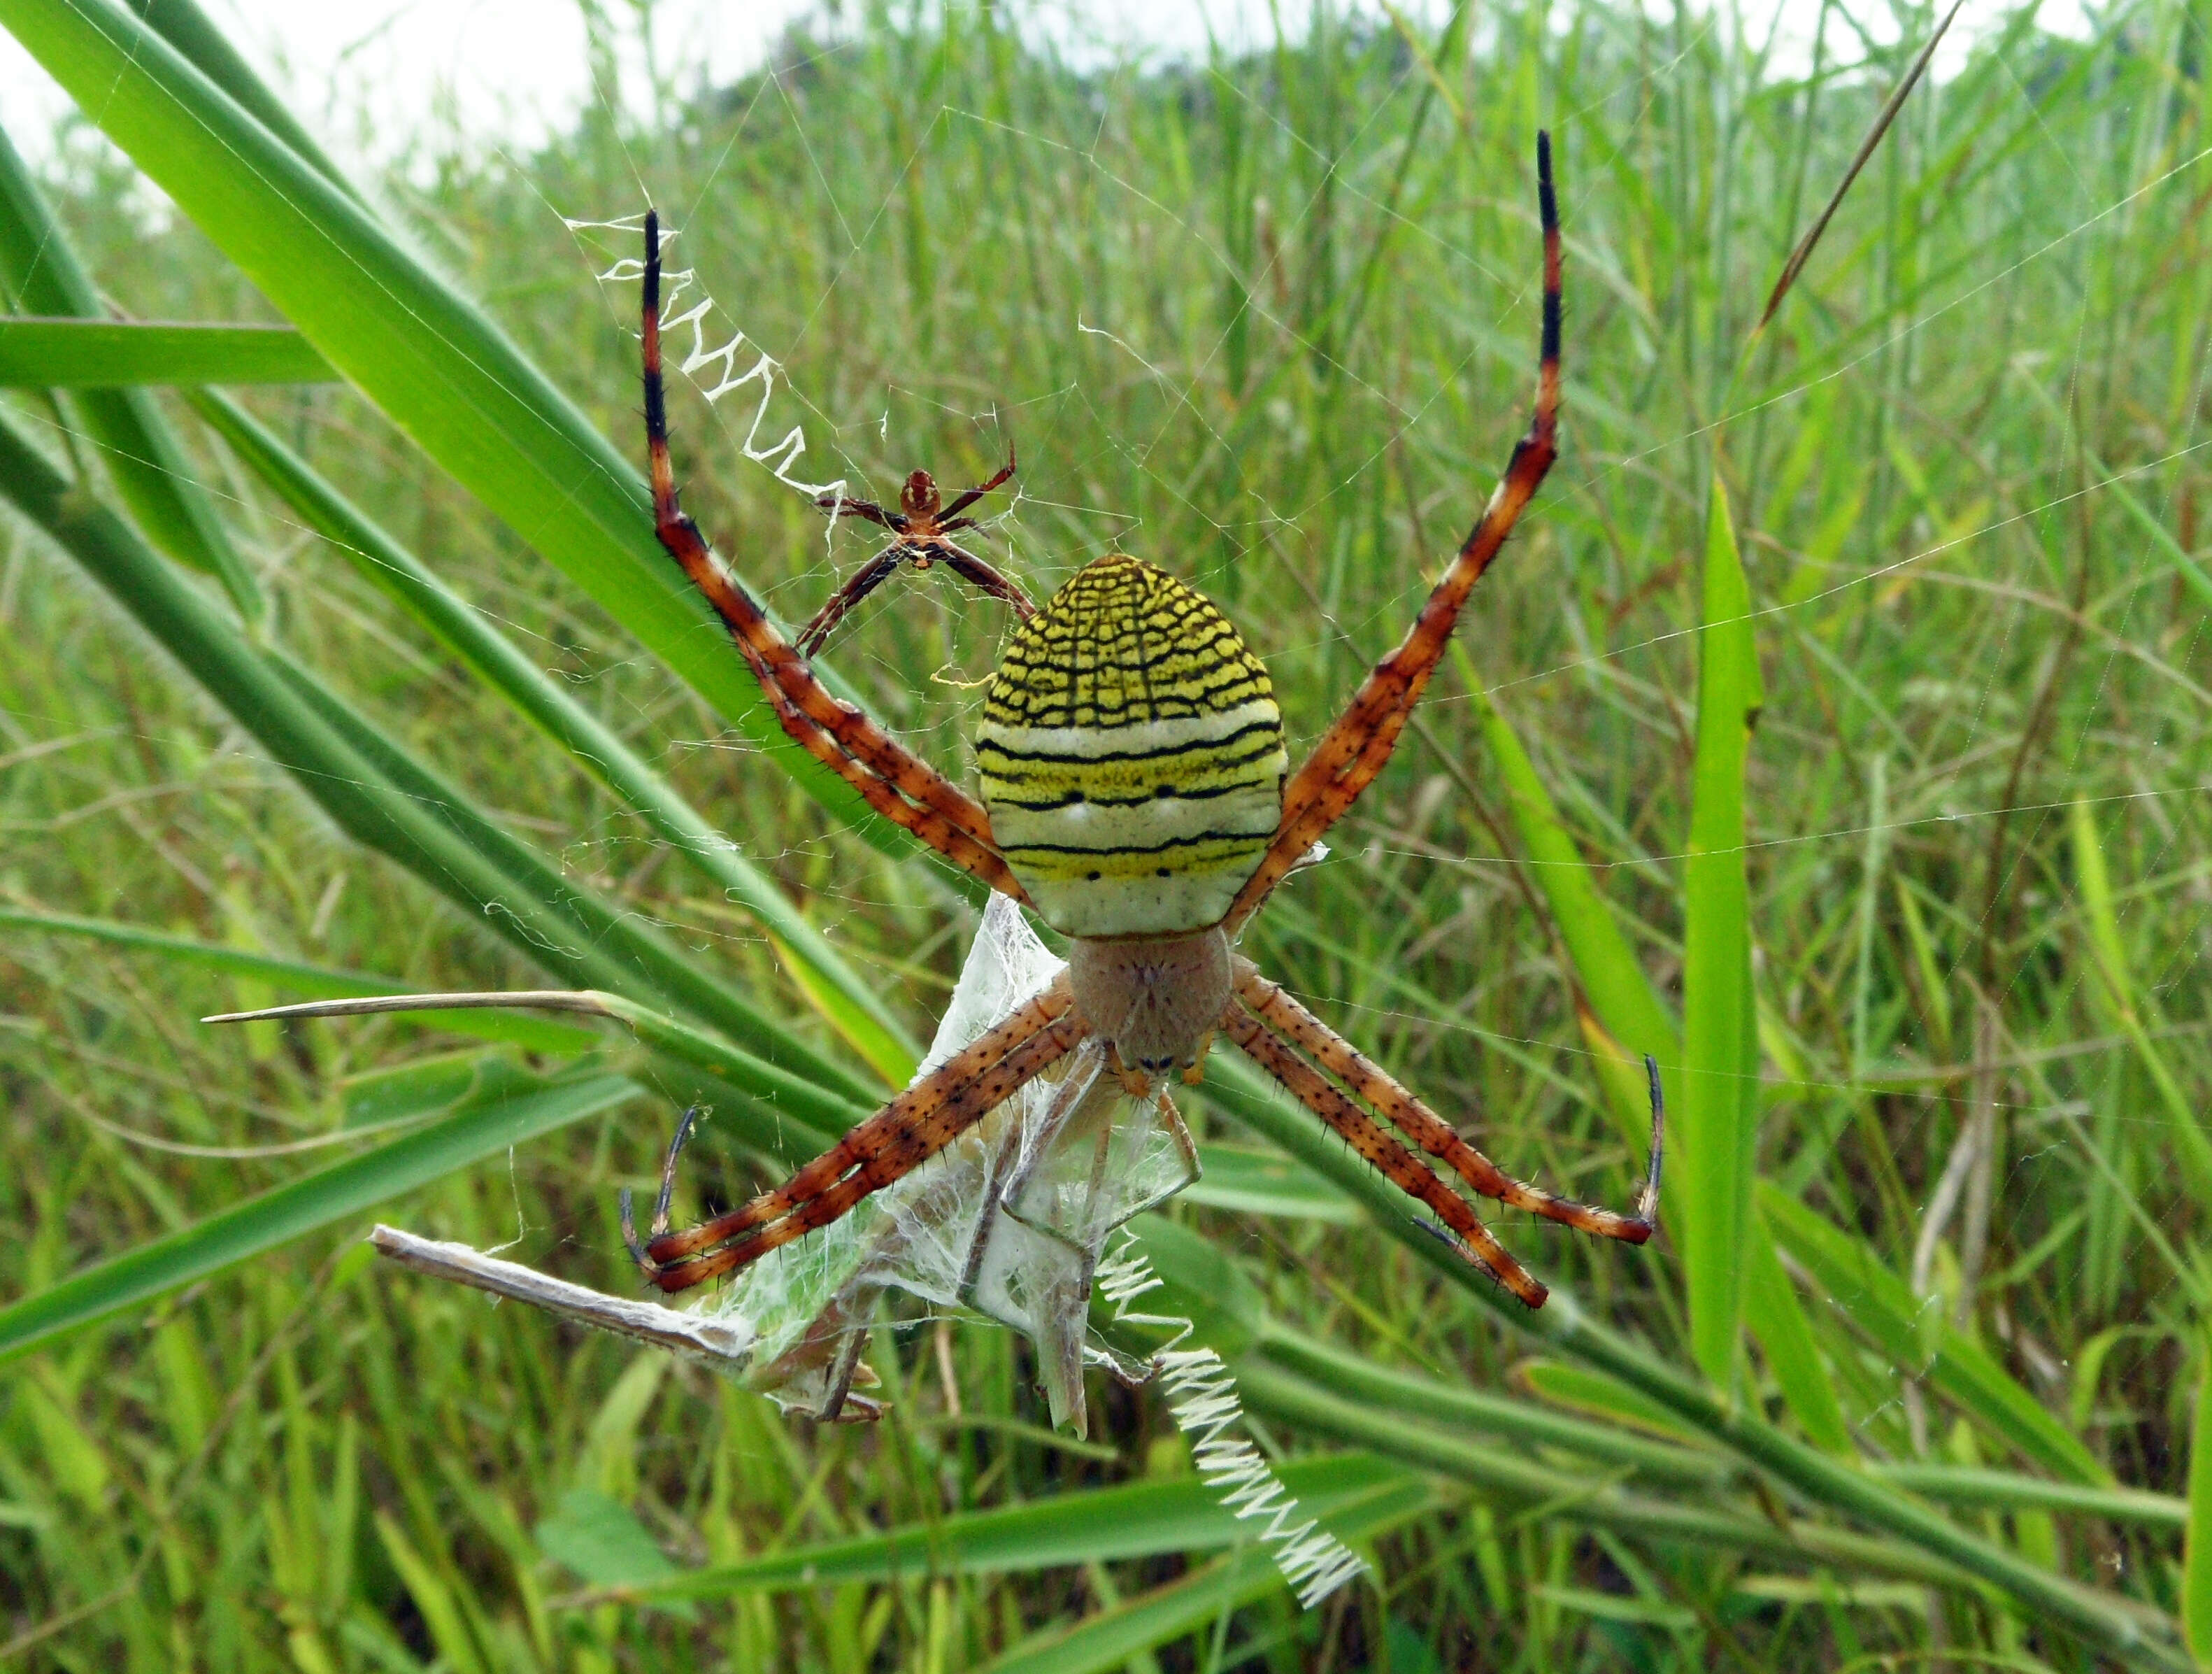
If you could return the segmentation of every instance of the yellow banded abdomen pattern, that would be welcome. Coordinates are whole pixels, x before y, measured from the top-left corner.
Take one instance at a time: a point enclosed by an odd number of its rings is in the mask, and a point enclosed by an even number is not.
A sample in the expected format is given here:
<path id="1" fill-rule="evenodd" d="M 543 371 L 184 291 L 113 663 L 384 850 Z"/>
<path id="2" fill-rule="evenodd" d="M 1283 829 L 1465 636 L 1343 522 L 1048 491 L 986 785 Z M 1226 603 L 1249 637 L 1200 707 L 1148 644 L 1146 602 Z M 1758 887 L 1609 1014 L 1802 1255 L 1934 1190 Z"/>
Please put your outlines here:
<path id="1" fill-rule="evenodd" d="M 1227 619 L 1206 599 L 1149 563 L 1116 553 L 1098 559 L 1072 577 L 1013 637 L 990 686 L 975 741 L 982 790 L 996 843 L 1048 924 L 1070 936 L 1180 934 L 1218 922 L 1258 863 L 1279 822 L 1287 759 L 1268 673 Z"/>

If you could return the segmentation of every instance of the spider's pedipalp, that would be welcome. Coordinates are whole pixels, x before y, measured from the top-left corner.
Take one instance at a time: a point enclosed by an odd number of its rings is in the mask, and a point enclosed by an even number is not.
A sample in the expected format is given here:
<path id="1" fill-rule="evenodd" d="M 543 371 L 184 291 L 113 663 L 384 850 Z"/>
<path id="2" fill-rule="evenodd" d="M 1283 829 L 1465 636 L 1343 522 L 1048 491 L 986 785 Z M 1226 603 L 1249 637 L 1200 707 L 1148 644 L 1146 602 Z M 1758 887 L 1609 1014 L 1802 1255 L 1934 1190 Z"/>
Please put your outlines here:
<path id="1" fill-rule="evenodd" d="M 833 1221 L 867 1196 L 892 1184 L 929 1159 L 1081 1041 L 1086 1026 L 1072 1014 L 1068 989 L 1063 981 L 1045 990 L 848 1133 L 837 1145 L 799 1169 L 782 1185 L 730 1212 L 683 1232 L 656 1236 L 645 1245 L 641 1263 L 649 1281 L 665 1291 L 678 1291 L 741 1267 L 784 1244 Z"/>
<path id="2" fill-rule="evenodd" d="M 1486 508 L 1431 594 L 1401 644 L 1374 667 L 1346 709 L 1285 787 L 1280 825 L 1263 861 L 1241 890 L 1225 921 L 1233 934 L 1334 822 L 1344 814 L 1382 770 L 1443 654 L 1469 594 L 1496 556 L 1556 459 L 1562 311 L 1560 236 L 1548 133 L 1539 131 L 1539 197 L 1544 247 L 1544 289 L 1538 391 L 1532 419 Z"/>

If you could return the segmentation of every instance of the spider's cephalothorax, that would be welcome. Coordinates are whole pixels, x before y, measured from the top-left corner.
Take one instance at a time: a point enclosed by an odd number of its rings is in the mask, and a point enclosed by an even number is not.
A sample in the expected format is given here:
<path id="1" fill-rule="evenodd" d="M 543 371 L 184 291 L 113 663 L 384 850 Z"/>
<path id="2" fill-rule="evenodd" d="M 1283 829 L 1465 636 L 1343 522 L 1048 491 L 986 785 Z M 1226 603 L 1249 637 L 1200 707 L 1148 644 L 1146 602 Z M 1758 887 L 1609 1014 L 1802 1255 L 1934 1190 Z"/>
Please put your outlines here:
<path id="1" fill-rule="evenodd" d="M 1461 610 L 1554 460 L 1559 394 L 1560 244 L 1548 137 L 1538 136 L 1539 196 L 1545 245 L 1542 330 L 1535 413 L 1499 484 L 1398 648 L 1376 667 L 1297 771 L 1287 776 L 1280 719 L 1266 670 L 1218 609 L 1151 564 L 1115 553 L 1082 569 L 1042 609 L 945 539 L 966 507 L 1013 470 L 938 508 L 933 483 L 917 472 L 895 514 L 866 502 L 824 502 L 890 528 L 895 542 L 840 592 L 796 647 L 719 563 L 678 502 L 668 451 L 659 359 L 658 221 L 647 214 L 643 331 L 647 428 L 658 537 L 721 618 L 786 732 L 887 819 L 1072 938 L 1067 974 L 919 1080 L 776 1189 L 694 1228 L 672 1233 L 660 1216 L 637 1259 L 654 1284 L 673 1292 L 736 1269 L 837 1217 L 938 1153 L 1029 1082 L 1070 1058 L 1113 1067 L 1132 1094 L 1167 1100 L 1158 1083 L 1172 1068 L 1193 1072 L 1217 1033 L 1249 1056 L 1394 1184 L 1436 1216 L 1430 1229 L 1533 1307 L 1547 1295 L 1439 1170 L 1475 1193 L 1605 1237 L 1640 1244 L 1652 1233 L 1662 1141 L 1656 1096 L 1650 1166 L 1633 1215 L 1572 1203 L 1504 1174 L 1425 1105 L 1231 949 L 1243 924 L 1381 771 L 1447 646 Z M 983 800 L 972 798 L 820 682 L 806 660 L 837 614 L 902 563 L 943 557 L 1024 618 L 992 683 L 976 743 Z"/>
<path id="2" fill-rule="evenodd" d="M 1086 565 L 1014 635 L 990 685 L 975 742 L 982 795 L 999 849 L 1045 922 L 1071 938 L 1177 935 L 1218 924 L 1265 854 L 1280 819 L 1286 761 L 1279 712 L 1266 669 L 1228 620 L 1207 600 L 1149 563 L 1116 553 Z"/>

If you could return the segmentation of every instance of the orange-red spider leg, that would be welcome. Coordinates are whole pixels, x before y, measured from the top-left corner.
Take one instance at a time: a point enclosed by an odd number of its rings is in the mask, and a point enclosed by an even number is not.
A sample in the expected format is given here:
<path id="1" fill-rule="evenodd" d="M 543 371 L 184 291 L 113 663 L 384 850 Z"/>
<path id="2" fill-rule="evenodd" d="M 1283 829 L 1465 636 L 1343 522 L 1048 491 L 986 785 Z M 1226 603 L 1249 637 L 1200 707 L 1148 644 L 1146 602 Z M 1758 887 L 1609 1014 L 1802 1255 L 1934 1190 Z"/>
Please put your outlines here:
<path id="1" fill-rule="evenodd" d="M 1239 971 L 1236 990 L 1239 999 L 1268 1026 L 1297 1047 L 1427 1154 L 1447 1164 L 1475 1191 L 1510 1205 L 1587 1233 L 1632 1244 L 1647 1242 L 1655 1229 L 1646 1206 L 1639 1214 L 1626 1214 L 1564 1199 L 1505 1174 L 1420 1100 L 1279 987 L 1248 965 Z M 1656 1128 L 1649 1178 L 1657 1178 L 1663 1131 Z"/>
<path id="2" fill-rule="evenodd" d="M 1431 1208 L 1458 1239 L 1448 1240 L 1459 1253 L 1497 1279 L 1530 1308 L 1541 1307 L 1548 1293 L 1494 1238 L 1470 1205 L 1319 1072 L 1302 1058 L 1239 1002 L 1232 1001 L 1221 1020 L 1221 1031 L 1401 1190 Z"/>
<path id="3" fill-rule="evenodd" d="M 981 806 L 896 741 L 866 714 L 831 695 L 743 587 L 722 570 L 694 522 L 680 508 L 668 450 L 659 326 L 658 217 L 648 210 L 642 327 L 646 423 L 657 534 L 662 544 L 717 612 L 766 695 L 784 732 L 860 793 L 871 807 L 998 891 L 1023 900 L 1025 895 L 991 842 L 988 818 Z"/>
<path id="4" fill-rule="evenodd" d="M 837 1145 L 798 1170 L 785 1184 L 735 1210 L 685 1231 L 656 1236 L 645 1246 L 644 1272 L 663 1291 L 678 1291 L 746 1264 L 773 1249 L 835 1220 L 869 1194 L 890 1184 L 933 1156 L 1072 1049 L 1084 1037 L 1085 1027 L 1073 1014 L 1065 982 L 1048 989 L 848 1133 Z"/>
<path id="5" fill-rule="evenodd" d="M 1229 910 L 1225 927 L 1233 934 L 1337 819 L 1341 818 L 1388 761 L 1404 725 L 1440 660 L 1466 601 L 1536 491 L 1554 460 L 1560 383 L 1561 301 L 1560 239 L 1548 134 L 1539 132 L 1538 142 L 1540 203 L 1544 247 L 1544 285 L 1539 387 L 1532 422 L 1491 500 L 1399 648 L 1376 665 L 1343 713 L 1285 786 L 1283 817 L 1269 850 Z"/>

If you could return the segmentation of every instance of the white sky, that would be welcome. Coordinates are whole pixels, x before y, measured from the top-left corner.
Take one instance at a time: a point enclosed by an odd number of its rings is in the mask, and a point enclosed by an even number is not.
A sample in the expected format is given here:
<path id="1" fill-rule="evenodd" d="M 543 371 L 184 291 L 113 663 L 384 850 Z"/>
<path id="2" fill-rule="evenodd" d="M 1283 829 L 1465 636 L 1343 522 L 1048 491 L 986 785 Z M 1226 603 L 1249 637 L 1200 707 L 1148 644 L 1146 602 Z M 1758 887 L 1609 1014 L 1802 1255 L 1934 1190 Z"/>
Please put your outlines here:
<path id="1" fill-rule="evenodd" d="M 590 92 L 582 7 L 561 0 L 202 0 L 210 15 L 338 157 L 349 162 L 402 149 L 407 138 L 455 124 L 472 139 L 526 149 L 572 119 Z M 1229 46 L 1270 39 L 1276 13 L 1294 24 L 1310 15 L 1310 0 L 1112 0 L 1110 6 L 1048 0 L 1014 10 L 1073 58 L 1202 53 L 1210 34 Z M 684 88 L 702 76 L 724 82 L 758 66 L 792 21 L 816 9 L 806 0 L 659 0 L 652 8 L 659 58 Z M 0 116 L 19 149 L 41 155 L 69 101 L 12 39 L 0 31 Z M 647 88 L 631 0 L 604 0 L 602 10 L 624 31 L 624 101 L 641 109 Z M 1786 36 L 1807 45 L 1820 0 L 1738 0 L 1758 31 L 1779 3 Z M 2008 9 L 2011 0 L 1969 0 L 1936 70 Z M 1895 35 L 1887 0 L 1845 0 L 1878 40 Z M 2082 0 L 2045 0 L 2045 26 L 2083 33 Z M 1441 12 L 1440 0 L 1415 0 L 1401 9 L 1419 18 Z M 1376 0 L 1352 0 L 1355 9 L 1374 14 Z"/>

